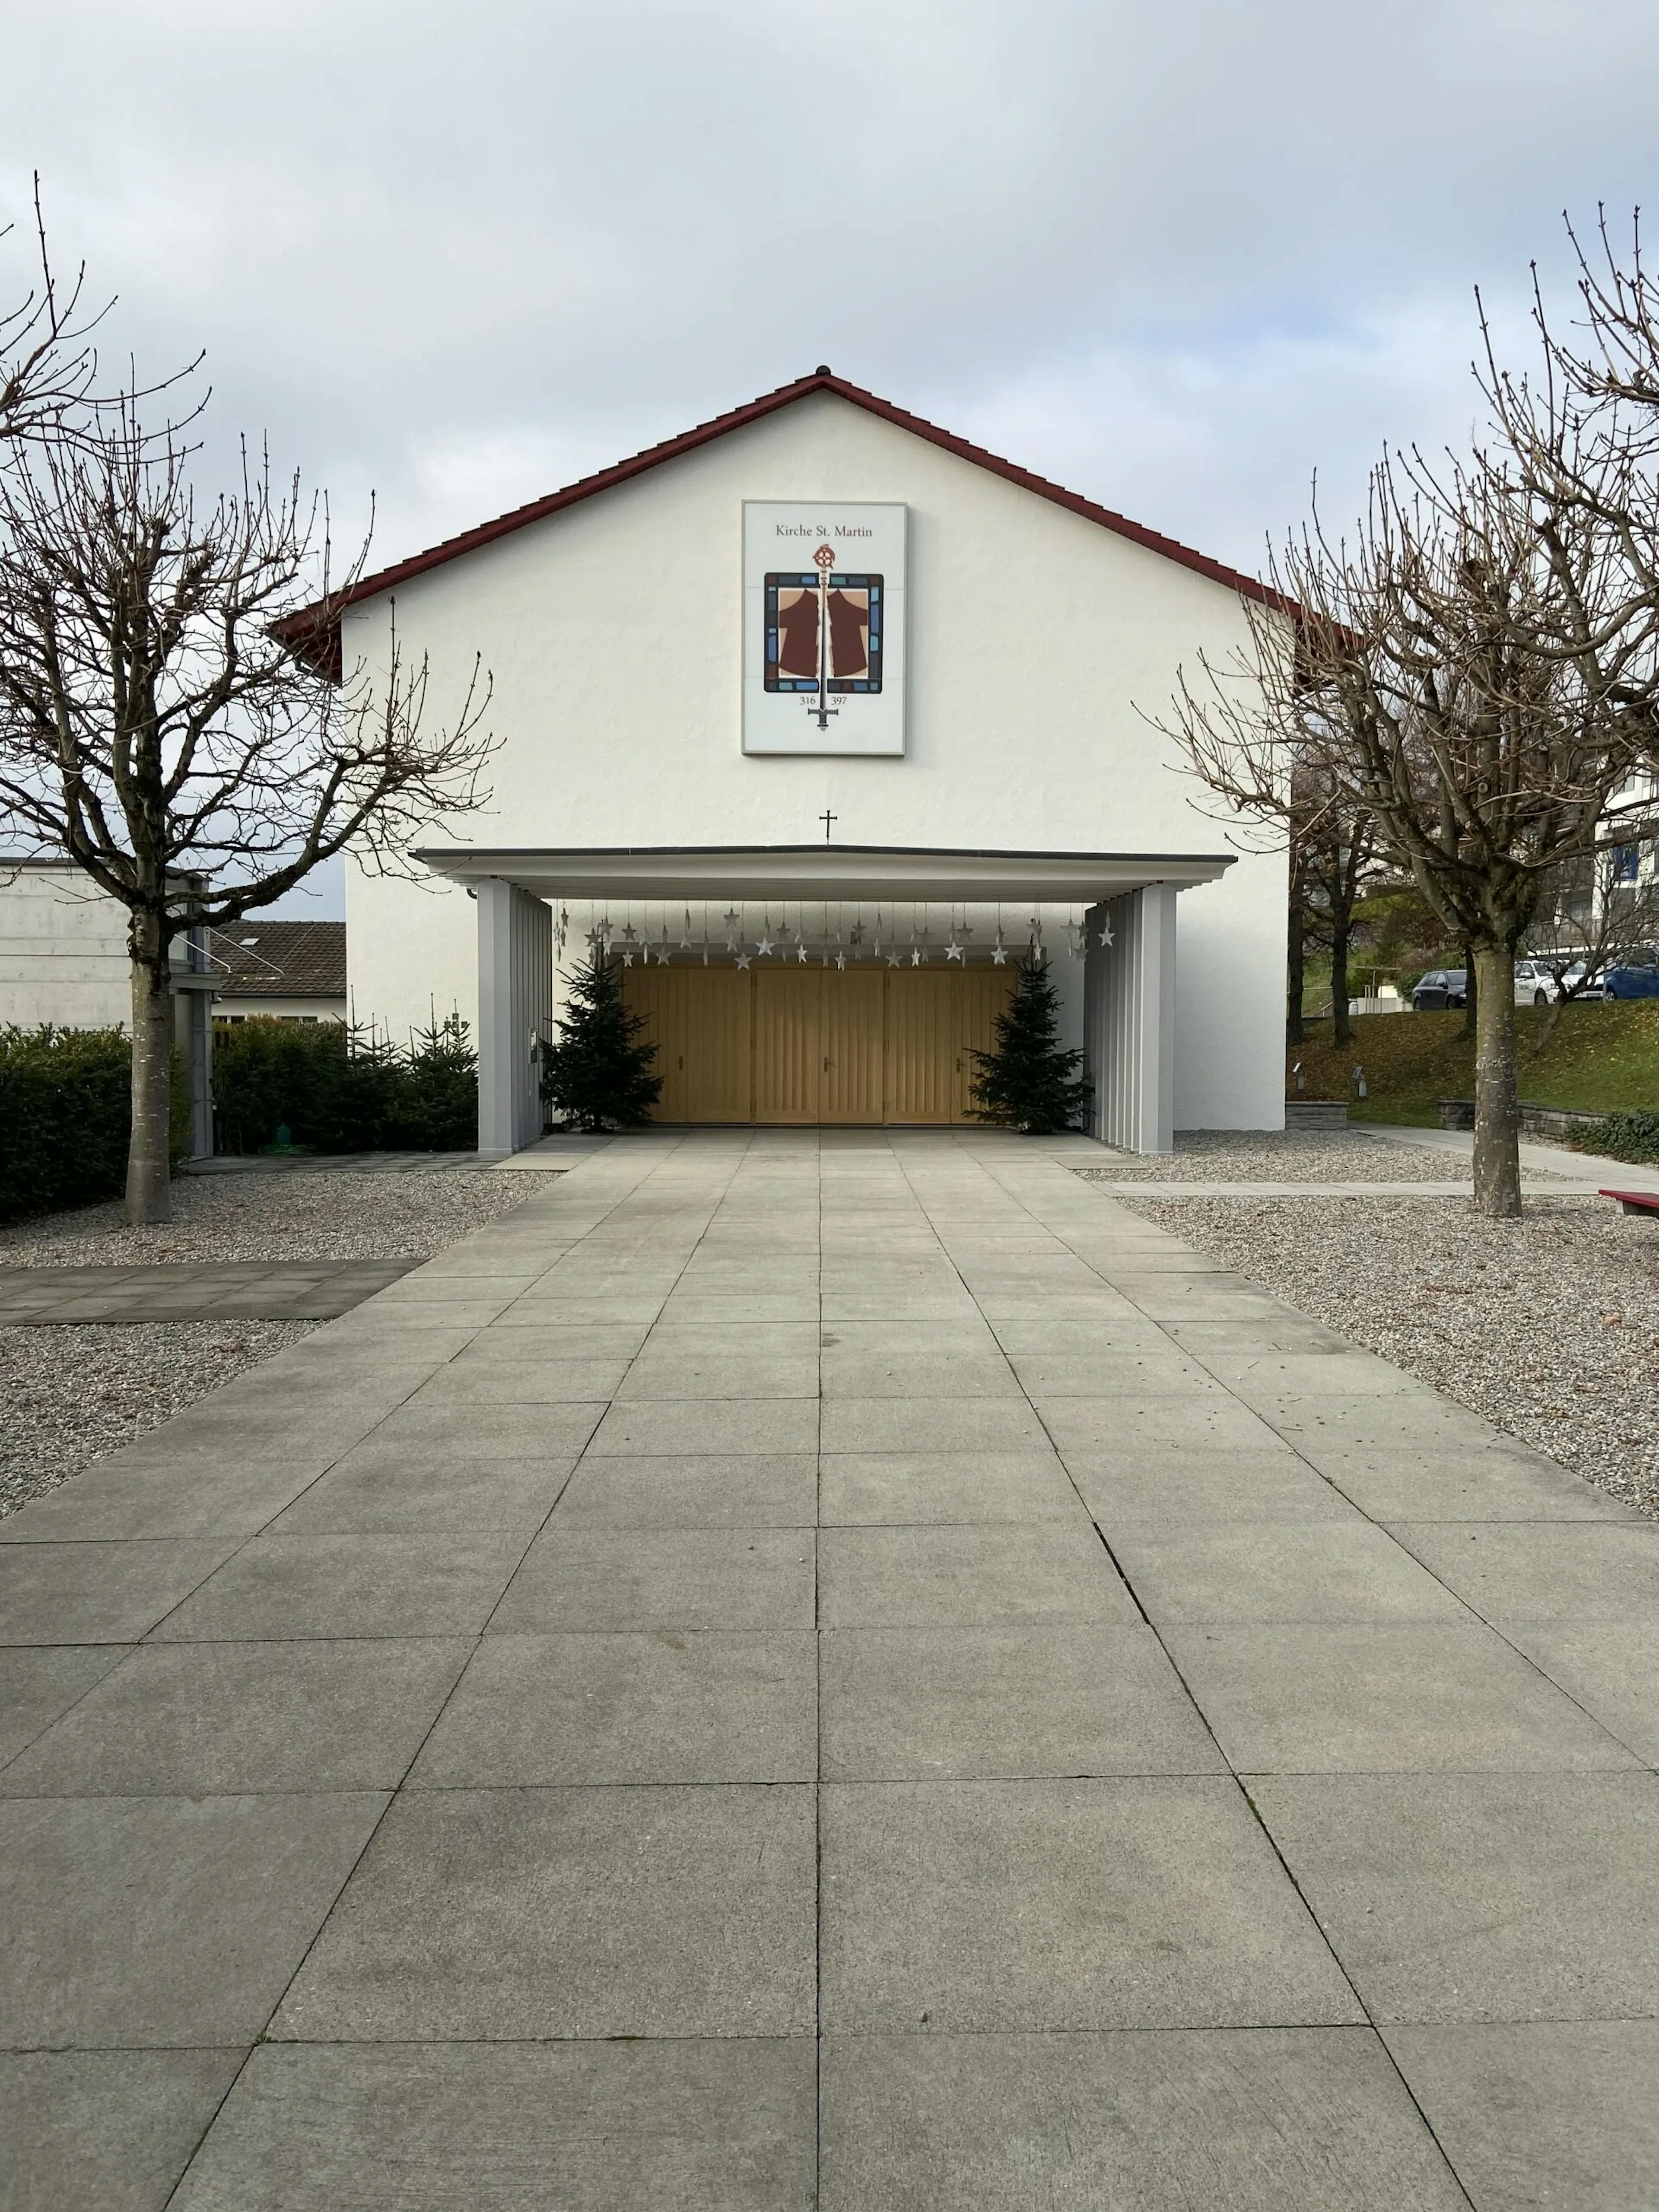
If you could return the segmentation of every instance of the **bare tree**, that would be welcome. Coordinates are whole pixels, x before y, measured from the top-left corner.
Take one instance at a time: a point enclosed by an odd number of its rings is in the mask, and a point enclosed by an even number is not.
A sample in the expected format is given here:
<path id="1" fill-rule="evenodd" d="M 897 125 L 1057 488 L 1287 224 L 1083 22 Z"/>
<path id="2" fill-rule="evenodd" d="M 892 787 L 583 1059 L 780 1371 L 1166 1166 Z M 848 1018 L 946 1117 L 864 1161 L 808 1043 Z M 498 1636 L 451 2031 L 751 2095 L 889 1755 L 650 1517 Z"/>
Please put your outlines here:
<path id="1" fill-rule="evenodd" d="M 126 1194 L 128 1218 L 149 1223 L 167 1218 L 172 942 L 191 925 L 224 925 L 274 900 L 348 846 L 370 868 L 402 872 L 409 842 L 431 818 L 483 805 L 489 683 L 475 662 L 443 726 L 425 728 L 430 672 L 393 648 L 388 672 L 329 671 L 321 642 L 363 556 L 343 580 L 331 579 L 326 509 L 246 460 L 234 491 L 198 502 L 191 482 L 194 457 L 171 429 L 148 430 L 131 393 L 54 429 L 49 416 L 0 482 L 0 830 L 33 852 L 64 854 L 127 909 L 132 985 L 132 1132 Z"/>
<path id="2" fill-rule="evenodd" d="M 15 465 L 25 447 L 48 436 L 72 435 L 89 419 L 132 397 L 153 398 L 189 376 L 202 357 L 137 393 L 101 392 L 94 335 L 109 306 L 91 312 L 83 306 L 86 269 L 79 264 L 66 286 L 59 283 L 52 268 L 37 173 L 33 179 L 32 213 L 36 276 L 17 306 L 0 312 L 0 468 Z M 15 224 L 0 225 L 0 240 L 9 235 Z"/>
<path id="3" fill-rule="evenodd" d="M 1629 782 L 1638 747 L 1637 694 L 1652 680 L 1653 628 L 1623 592 L 1607 532 L 1587 507 L 1554 502 L 1500 465 L 1481 459 L 1434 472 L 1416 458 L 1376 469 L 1364 524 L 1352 544 L 1331 538 L 1316 520 L 1273 556 L 1269 581 L 1297 611 L 1291 637 L 1281 617 L 1245 600 L 1252 643 L 1231 666 L 1182 676 L 1170 727 L 1193 770 L 1228 808 L 1259 821 L 1280 818 L 1291 768 L 1316 769 L 1338 803 L 1369 812 L 1383 858 L 1412 879 L 1452 939 L 1471 946 L 1477 994 L 1475 1200 L 1499 1217 L 1520 1212 L 1513 958 L 1553 871 L 1597 846 L 1611 801 Z"/>

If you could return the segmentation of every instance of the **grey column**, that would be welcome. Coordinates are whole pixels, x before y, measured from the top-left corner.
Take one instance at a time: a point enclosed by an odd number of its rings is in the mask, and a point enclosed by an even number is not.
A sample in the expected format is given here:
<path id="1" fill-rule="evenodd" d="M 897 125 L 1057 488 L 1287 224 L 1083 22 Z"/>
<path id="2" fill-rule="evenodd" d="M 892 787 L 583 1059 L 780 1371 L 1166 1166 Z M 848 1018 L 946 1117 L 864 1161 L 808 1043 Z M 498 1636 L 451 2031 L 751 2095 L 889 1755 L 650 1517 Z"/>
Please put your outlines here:
<path id="1" fill-rule="evenodd" d="M 503 1159 L 538 1139 L 542 1125 L 538 1045 L 551 996 L 551 912 L 544 902 L 505 880 L 491 878 L 477 884 L 478 974 L 479 1152 L 481 1158 Z"/>
<path id="2" fill-rule="evenodd" d="M 1090 909 L 1085 965 L 1085 1064 L 1094 1085 L 1089 1127 L 1098 1140 L 1139 1153 L 1167 1153 L 1172 1151 L 1176 949 L 1176 887 L 1158 882 Z M 1114 941 L 1108 946 L 1099 943 L 1103 926 L 1109 927 Z"/>

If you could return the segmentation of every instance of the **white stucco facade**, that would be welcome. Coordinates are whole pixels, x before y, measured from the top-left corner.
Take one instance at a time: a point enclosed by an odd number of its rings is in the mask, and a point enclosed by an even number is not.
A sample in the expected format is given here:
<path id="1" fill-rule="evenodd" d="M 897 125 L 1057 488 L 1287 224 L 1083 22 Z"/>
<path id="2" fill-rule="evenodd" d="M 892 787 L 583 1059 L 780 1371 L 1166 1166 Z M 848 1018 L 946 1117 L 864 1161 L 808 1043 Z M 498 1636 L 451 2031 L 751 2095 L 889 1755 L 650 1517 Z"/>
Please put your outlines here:
<path id="1" fill-rule="evenodd" d="M 491 805 L 432 830 L 422 845 L 573 848 L 789 846 L 822 839 L 827 811 L 836 845 L 941 849 L 1162 854 L 1228 854 L 1224 833 L 1149 719 L 1166 712 L 1179 665 L 1226 659 L 1247 638 L 1236 590 L 828 391 L 815 392 L 350 607 L 342 622 L 343 664 L 385 667 L 392 608 L 404 653 L 430 655 L 432 715 L 454 713 L 477 654 L 493 675 Z M 908 519 L 906 730 L 902 757 L 746 756 L 741 745 L 744 501 L 789 499 L 904 503 Z M 1240 854 L 1223 878 L 1180 893 L 1174 1048 L 1175 1119 L 1180 1127 L 1280 1127 L 1285 866 L 1281 856 Z M 401 1036 L 435 1009 L 477 1021 L 478 939 L 474 902 L 455 884 L 377 879 L 351 871 L 347 890 L 352 1008 Z M 1070 1023 L 1083 1042 L 1081 978 L 1062 975 Z"/>

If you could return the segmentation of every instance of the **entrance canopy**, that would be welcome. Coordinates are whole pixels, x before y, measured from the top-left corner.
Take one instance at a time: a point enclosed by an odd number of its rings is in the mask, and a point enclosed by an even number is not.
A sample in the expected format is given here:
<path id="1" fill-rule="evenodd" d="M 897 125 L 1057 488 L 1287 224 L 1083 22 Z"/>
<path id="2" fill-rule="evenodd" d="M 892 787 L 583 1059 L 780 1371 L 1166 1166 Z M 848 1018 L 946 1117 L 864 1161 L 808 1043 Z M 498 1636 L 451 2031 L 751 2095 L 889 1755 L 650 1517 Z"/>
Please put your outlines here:
<path id="1" fill-rule="evenodd" d="M 1217 881 L 1233 863 L 1233 854 L 1113 854 L 873 847 L 830 843 L 786 846 L 532 848 L 466 847 L 421 848 L 414 856 L 434 873 L 469 888 L 477 900 L 480 1154 L 501 1158 L 539 1136 L 542 1119 L 538 1062 L 554 985 L 553 908 L 559 908 L 562 944 L 568 903 L 683 906 L 678 939 L 665 910 L 659 938 L 637 944 L 641 960 L 672 968 L 682 952 L 705 968 L 720 957 L 710 940 L 707 908 L 729 900 L 726 951 L 738 974 L 752 970 L 751 951 L 738 939 L 748 908 L 797 909 L 791 947 L 804 963 L 803 908 L 817 908 L 821 963 L 845 979 L 848 1005 L 860 988 L 855 973 L 880 949 L 858 928 L 840 943 L 846 908 L 876 907 L 875 928 L 894 928 L 896 905 L 921 908 L 923 944 L 930 906 L 997 910 L 995 962 L 1004 961 L 1001 908 L 1030 908 L 1030 951 L 1045 957 L 1039 910 L 1062 907 L 1080 910 L 1066 925 L 1073 952 L 1084 963 L 1085 1059 L 1093 1087 L 1091 1131 L 1104 1142 L 1141 1152 L 1169 1152 L 1172 1140 L 1176 896 L 1182 890 Z M 972 957 L 956 942 L 938 950 L 965 970 Z M 912 916 L 913 964 L 927 962 Z M 784 955 L 768 933 L 755 956 Z M 701 931 L 689 918 L 692 903 L 706 909 Z M 620 934 L 632 946 L 638 935 L 630 917 Z M 827 943 L 830 909 L 836 910 L 836 951 Z M 812 1049 L 832 1073 L 836 1053 Z"/>
<path id="2" fill-rule="evenodd" d="M 470 887 L 491 879 L 507 881 L 543 899 L 745 900 L 998 902 L 1091 906 L 1158 882 L 1180 889 L 1217 881 L 1234 862 L 1235 855 L 1073 853 L 871 847 L 829 843 L 786 846 L 538 848 L 434 848 L 419 849 L 413 856 L 435 873 Z"/>

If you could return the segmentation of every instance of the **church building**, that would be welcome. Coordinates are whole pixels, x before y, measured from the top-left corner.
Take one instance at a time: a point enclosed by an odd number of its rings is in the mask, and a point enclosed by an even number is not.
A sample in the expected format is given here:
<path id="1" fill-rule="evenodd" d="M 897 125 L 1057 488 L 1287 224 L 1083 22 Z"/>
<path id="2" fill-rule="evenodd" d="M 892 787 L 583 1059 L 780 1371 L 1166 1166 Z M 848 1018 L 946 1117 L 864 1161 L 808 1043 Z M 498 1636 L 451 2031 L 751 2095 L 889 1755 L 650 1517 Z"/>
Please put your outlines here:
<path id="1" fill-rule="evenodd" d="M 433 715 L 454 713 L 477 656 L 492 676 L 490 803 L 419 840 L 416 883 L 350 872 L 347 932 L 353 1013 L 401 1036 L 453 1009 L 475 1026 L 481 1066 L 480 1150 L 503 1158 L 541 1133 L 538 1059 L 573 964 L 606 947 L 657 1045 L 664 1124 L 908 1126 L 971 1121 L 972 1052 L 988 1046 L 1020 959 L 1046 958 L 1093 1085 L 1090 1133 L 1130 1151 L 1168 1152 L 1175 1128 L 1282 1127 L 1285 859 L 1238 848 L 1161 732 L 1180 667 L 1225 666 L 1249 639 L 1241 598 L 1276 605 L 1258 583 L 897 409 L 826 368 L 356 584 L 340 617 L 341 665 L 385 672 L 394 625 L 405 664 L 429 659 Z"/>

